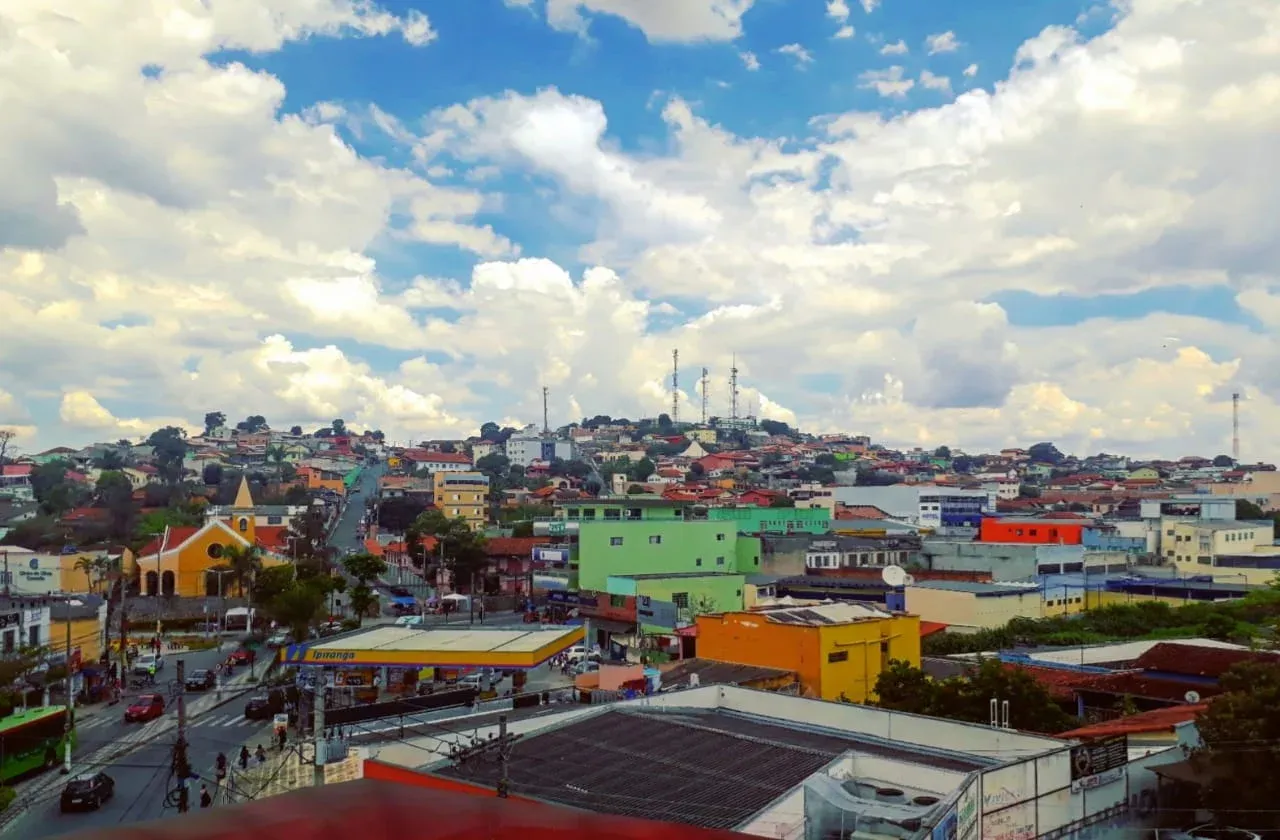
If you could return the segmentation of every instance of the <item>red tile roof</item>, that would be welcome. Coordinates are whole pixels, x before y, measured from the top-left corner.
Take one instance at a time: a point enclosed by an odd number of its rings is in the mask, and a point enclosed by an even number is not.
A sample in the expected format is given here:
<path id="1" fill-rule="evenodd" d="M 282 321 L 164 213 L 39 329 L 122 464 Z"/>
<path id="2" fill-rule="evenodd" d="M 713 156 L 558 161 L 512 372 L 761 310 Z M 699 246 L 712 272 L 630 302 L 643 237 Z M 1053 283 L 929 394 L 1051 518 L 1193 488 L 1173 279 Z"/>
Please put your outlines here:
<path id="1" fill-rule="evenodd" d="M 495 537 L 487 540 L 484 547 L 485 554 L 490 557 L 509 556 L 519 556 L 525 558 L 531 557 L 533 547 L 545 541 L 545 538 L 532 537 Z"/>
<path id="2" fill-rule="evenodd" d="M 290 528 L 283 526 L 256 526 L 254 530 L 256 541 L 261 546 L 270 550 L 276 550 L 287 551 L 289 547 L 288 537 Z"/>
<path id="3" fill-rule="evenodd" d="M 103 508 L 80 507 L 69 510 L 61 516 L 61 521 L 69 523 L 73 522 L 104 520 L 108 515 L 108 511 Z"/>
<path id="4" fill-rule="evenodd" d="M 7 477 L 15 477 L 28 476 L 32 474 L 34 467 L 30 464 L 7 464 L 0 468 L 0 475 Z"/>
<path id="5" fill-rule="evenodd" d="M 874 505 L 849 505 L 838 508 L 834 518 L 838 520 L 861 519 L 886 519 L 890 517 L 887 512 Z"/>
<path id="6" fill-rule="evenodd" d="M 1081 682 L 1089 679 L 1092 675 L 1065 669 L 1039 666 L 1030 666 L 1013 663 L 1005 663 L 1005 669 L 1011 671 L 1021 671 L 1031 676 L 1057 700 L 1069 700 L 1074 698 L 1074 687 Z"/>
<path id="7" fill-rule="evenodd" d="M 1146 671 L 1157 671 L 1171 674 L 1218 678 L 1233 666 L 1241 662 L 1252 661 L 1280 663 L 1280 657 L 1273 653 L 1207 647 L 1174 643 L 1157 643 L 1134 662 L 1134 668 Z"/>
<path id="8" fill-rule="evenodd" d="M 1170 731 L 1178 724 L 1193 720 L 1209 706 L 1206 702 L 1165 707 L 1090 725 L 1061 733 L 1057 737 L 1067 739 L 1089 739 L 1122 734 L 1137 734 Z"/>
<path id="9" fill-rule="evenodd" d="M 1202 697 L 1210 697 L 1222 692 L 1219 687 L 1175 678 L 1154 677 L 1140 671 L 1126 671 L 1100 675 L 1081 675 L 1074 687 L 1081 692 L 1091 692 L 1112 695 L 1127 695 L 1131 697 L 1163 701 L 1173 703 L 1184 703 L 1188 691 L 1194 691 Z"/>

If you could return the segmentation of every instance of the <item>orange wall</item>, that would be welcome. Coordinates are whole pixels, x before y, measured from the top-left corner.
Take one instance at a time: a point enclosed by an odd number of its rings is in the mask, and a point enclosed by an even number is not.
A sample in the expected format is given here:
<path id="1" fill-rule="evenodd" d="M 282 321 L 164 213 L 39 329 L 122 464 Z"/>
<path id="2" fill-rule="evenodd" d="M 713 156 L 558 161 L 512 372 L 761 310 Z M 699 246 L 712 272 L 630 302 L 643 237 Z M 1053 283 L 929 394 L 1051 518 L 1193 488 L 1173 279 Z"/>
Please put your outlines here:
<path id="1" fill-rule="evenodd" d="M 1086 523 L 1076 521 L 1048 519 L 1044 520 L 1007 520 L 996 518 L 984 518 L 981 523 L 980 538 L 981 542 L 1078 545 L 1082 543 L 1082 534 Z"/>
<path id="2" fill-rule="evenodd" d="M 820 693 L 821 676 L 820 641 L 818 628 L 775 624 L 751 613 L 730 613 L 721 615 L 697 616 L 697 655 L 701 658 L 780 669 L 796 672 L 806 693 Z"/>

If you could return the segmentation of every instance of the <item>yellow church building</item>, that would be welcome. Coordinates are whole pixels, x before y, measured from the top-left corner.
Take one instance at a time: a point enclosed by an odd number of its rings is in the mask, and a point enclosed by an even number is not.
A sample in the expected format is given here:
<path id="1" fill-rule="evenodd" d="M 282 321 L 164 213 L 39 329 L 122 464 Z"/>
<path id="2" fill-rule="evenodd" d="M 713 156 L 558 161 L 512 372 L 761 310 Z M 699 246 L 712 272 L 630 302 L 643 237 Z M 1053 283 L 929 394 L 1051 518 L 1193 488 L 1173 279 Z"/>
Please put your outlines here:
<path id="1" fill-rule="evenodd" d="M 255 505 L 246 479 L 242 478 L 236 497 L 226 516 L 210 519 L 199 527 L 169 527 L 139 551 L 135 561 L 141 594 L 192 597 L 218 595 L 219 575 L 207 574 L 209 569 L 227 566 L 226 553 L 228 548 L 256 546 L 260 551 L 262 566 L 268 567 L 291 562 L 288 556 L 289 529 L 285 526 L 263 526 L 256 523 Z"/>

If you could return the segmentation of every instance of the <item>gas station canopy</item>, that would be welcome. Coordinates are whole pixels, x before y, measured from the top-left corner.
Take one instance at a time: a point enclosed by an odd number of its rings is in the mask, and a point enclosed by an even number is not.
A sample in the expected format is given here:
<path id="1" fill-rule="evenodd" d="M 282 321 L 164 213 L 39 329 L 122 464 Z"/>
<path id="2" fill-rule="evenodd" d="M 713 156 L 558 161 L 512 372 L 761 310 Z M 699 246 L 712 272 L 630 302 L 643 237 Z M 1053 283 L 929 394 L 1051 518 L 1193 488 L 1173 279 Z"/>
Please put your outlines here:
<path id="1" fill-rule="evenodd" d="M 468 626 L 422 629 L 385 625 L 354 632 L 344 637 L 288 646 L 280 651 L 281 664 L 327 666 L 350 668 L 391 666 L 457 668 L 532 669 L 582 640 L 584 636 L 583 627 L 540 627 L 536 629 L 491 629 Z"/>

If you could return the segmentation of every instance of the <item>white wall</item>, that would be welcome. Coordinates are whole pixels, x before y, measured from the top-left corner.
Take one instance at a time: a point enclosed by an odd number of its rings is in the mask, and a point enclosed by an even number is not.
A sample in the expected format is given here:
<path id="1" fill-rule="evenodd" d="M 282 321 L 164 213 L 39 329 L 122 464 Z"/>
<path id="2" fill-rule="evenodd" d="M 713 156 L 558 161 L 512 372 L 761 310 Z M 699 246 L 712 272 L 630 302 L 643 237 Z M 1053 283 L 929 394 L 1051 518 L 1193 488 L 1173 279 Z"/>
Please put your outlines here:
<path id="1" fill-rule="evenodd" d="M 848 764 L 849 777 L 885 782 L 896 786 L 935 794 L 945 798 L 957 789 L 964 781 L 968 774 L 961 772 L 942 769 L 918 763 L 901 761 L 854 752 Z"/>

